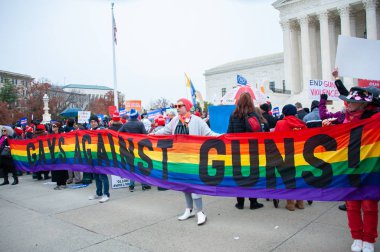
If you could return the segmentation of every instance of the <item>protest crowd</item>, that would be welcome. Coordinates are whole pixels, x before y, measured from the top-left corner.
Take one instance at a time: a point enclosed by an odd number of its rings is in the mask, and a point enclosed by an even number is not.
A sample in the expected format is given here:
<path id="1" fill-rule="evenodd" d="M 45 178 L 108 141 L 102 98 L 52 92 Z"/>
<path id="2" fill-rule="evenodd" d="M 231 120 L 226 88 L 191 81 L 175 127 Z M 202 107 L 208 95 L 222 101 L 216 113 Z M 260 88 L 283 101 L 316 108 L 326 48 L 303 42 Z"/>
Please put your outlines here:
<path id="1" fill-rule="evenodd" d="M 177 115 L 170 113 L 156 116 L 153 120 L 148 119 L 146 114 L 140 114 L 136 109 L 131 109 L 127 115 L 121 116 L 118 111 L 114 112 L 110 121 L 101 122 L 95 114 L 90 116 L 88 123 L 78 124 L 75 118 L 69 118 L 64 121 L 53 121 L 47 124 L 41 124 L 38 120 L 34 120 L 28 125 L 21 125 L 1 126 L 0 149 L 0 167 L 2 172 L 3 180 L 0 185 L 3 186 L 19 184 L 18 176 L 32 176 L 36 180 L 50 180 L 57 183 L 53 190 L 61 190 L 66 189 L 68 184 L 89 184 L 95 181 L 96 191 L 93 195 L 89 196 L 89 200 L 98 200 L 101 204 L 110 200 L 110 184 L 107 174 L 100 174 L 66 170 L 40 171 L 32 174 L 17 170 L 12 158 L 9 139 L 31 139 L 52 134 L 66 134 L 70 132 L 84 130 L 104 130 L 130 134 L 167 135 L 214 136 L 220 135 L 211 130 L 209 118 L 206 112 L 194 108 L 192 102 L 184 98 L 180 98 L 172 108 L 177 110 Z M 379 112 L 380 104 L 378 87 L 354 87 L 347 91 L 339 76 L 338 71 L 334 69 L 335 84 L 345 105 L 344 109 L 334 113 L 327 110 L 328 95 L 322 94 L 319 101 L 315 100 L 310 104 L 310 108 L 304 108 L 301 103 L 289 104 L 284 104 L 281 115 L 277 116 L 272 115 L 271 102 L 264 103 L 256 107 L 248 93 L 241 94 L 229 119 L 227 134 L 254 132 L 275 132 L 302 131 L 308 128 L 324 127 L 339 124 L 354 122 L 368 118 Z M 353 242 L 350 250 L 367 252 L 374 251 L 374 245 L 378 236 L 377 232 L 378 220 L 378 200 L 350 200 L 339 206 L 339 209 L 347 212 L 348 226 L 351 232 Z M 202 201 L 202 195 L 196 193 L 184 192 L 184 212 L 178 217 L 178 221 L 184 221 L 196 216 L 197 225 L 204 225 L 207 221 L 206 211 Z M 263 208 L 263 204 L 258 201 L 262 200 L 273 201 L 273 207 L 278 208 L 280 200 L 286 200 L 285 208 L 289 211 L 302 210 L 306 208 L 305 200 L 308 205 L 312 205 L 313 201 L 306 198 L 302 200 L 286 199 L 259 199 L 249 197 L 249 209 L 254 210 Z M 237 197 L 235 207 L 239 210 L 244 209 L 245 197 Z M 134 180 L 130 180 L 129 192 L 134 192 L 136 185 Z M 142 190 L 151 190 L 152 186 L 145 183 L 141 183 Z M 12 174 L 13 180 L 9 181 L 8 174 Z"/>

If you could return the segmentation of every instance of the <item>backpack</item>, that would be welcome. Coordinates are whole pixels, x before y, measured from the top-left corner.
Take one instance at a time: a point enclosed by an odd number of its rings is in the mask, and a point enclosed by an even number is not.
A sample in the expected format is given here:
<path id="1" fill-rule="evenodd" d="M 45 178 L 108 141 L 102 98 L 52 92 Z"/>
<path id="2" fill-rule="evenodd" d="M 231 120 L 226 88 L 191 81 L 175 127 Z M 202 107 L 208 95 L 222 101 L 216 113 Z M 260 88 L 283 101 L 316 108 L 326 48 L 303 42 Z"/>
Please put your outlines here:
<path id="1" fill-rule="evenodd" d="M 262 127 L 258 118 L 255 116 L 248 117 L 248 114 L 245 118 L 245 122 L 246 132 L 260 132 L 262 131 Z"/>

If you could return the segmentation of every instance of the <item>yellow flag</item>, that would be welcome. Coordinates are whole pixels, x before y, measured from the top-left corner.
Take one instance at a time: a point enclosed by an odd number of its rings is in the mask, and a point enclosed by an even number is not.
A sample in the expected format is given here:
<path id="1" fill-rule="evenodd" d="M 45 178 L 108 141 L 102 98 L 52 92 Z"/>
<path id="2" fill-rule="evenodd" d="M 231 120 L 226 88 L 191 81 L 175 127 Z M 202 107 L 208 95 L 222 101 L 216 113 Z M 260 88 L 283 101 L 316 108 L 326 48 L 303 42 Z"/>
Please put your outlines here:
<path id="1" fill-rule="evenodd" d="M 191 82 L 187 75 L 186 74 L 185 72 L 186 84 L 186 85 L 189 89 L 191 86 Z"/>

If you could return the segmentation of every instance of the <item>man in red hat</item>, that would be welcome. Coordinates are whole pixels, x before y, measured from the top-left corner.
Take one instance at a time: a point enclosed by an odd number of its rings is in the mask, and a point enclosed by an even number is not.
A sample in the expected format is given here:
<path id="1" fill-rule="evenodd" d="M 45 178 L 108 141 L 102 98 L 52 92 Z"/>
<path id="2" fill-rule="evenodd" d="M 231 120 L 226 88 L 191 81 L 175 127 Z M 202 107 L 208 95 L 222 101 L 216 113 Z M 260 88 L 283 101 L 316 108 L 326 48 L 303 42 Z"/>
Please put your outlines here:
<path id="1" fill-rule="evenodd" d="M 123 125 L 121 121 L 121 118 L 119 112 L 115 111 L 113 114 L 109 129 L 114 131 L 118 131 L 122 126 Z"/>

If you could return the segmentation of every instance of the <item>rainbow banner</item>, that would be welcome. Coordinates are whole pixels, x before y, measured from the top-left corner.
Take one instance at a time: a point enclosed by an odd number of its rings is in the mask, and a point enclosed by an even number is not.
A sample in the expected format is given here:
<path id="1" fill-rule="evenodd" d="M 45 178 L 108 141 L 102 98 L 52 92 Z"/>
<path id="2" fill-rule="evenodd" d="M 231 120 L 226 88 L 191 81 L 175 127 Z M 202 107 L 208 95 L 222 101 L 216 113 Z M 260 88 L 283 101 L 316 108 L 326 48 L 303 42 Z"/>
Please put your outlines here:
<path id="1" fill-rule="evenodd" d="M 33 172 L 44 170 L 59 170 L 63 169 L 117 175 L 153 185 L 175 190 L 218 196 L 233 196 L 284 199 L 297 199 L 330 201 L 371 199 L 380 200 L 380 113 L 371 118 L 348 124 L 290 132 L 225 134 L 218 137 L 210 137 L 179 135 L 167 136 L 153 136 L 122 133 L 106 130 L 93 131 L 89 130 L 71 132 L 66 134 L 44 136 L 29 140 L 11 140 L 10 144 L 14 161 L 18 169 Z"/>

